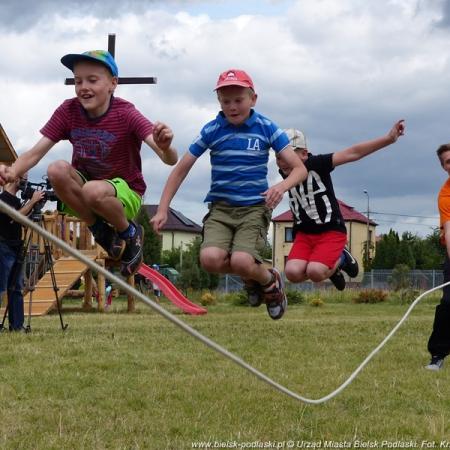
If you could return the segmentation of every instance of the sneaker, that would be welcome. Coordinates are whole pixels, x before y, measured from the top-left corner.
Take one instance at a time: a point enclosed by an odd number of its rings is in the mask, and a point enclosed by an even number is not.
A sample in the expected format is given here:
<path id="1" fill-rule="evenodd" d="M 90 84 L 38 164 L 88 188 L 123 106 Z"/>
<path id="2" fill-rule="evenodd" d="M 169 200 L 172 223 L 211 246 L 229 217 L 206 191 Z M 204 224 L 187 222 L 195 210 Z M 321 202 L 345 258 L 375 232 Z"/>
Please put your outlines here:
<path id="1" fill-rule="evenodd" d="M 264 290 L 263 295 L 266 305 L 269 316 L 274 320 L 280 319 L 284 314 L 287 308 L 287 298 L 284 291 L 284 284 L 281 276 L 277 269 L 273 268 L 268 270 L 272 273 L 273 279 L 272 283 L 273 287 L 268 291 Z"/>
<path id="2" fill-rule="evenodd" d="M 444 360 L 445 359 L 438 356 L 433 356 L 429 364 L 425 366 L 426 369 L 434 371 L 438 371 L 439 370 L 443 367 Z"/>
<path id="3" fill-rule="evenodd" d="M 120 259 L 125 249 L 125 241 L 119 237 L 117 231 L 112 227 L 106 223 L 107 222 L 102 221 L 102 225 L 95 233 L 91 231 L 93 235 L 96 242 L 107 252 L 111 259 L 116 260 Z"/>
<path id="4" fill-rule="evenodd" d="M 253 280 L 247 279 L 249 280 L 243 280 L 244 284 L 244 289 L 247 293 L 248 304 L 253 307 L 257 307 L 261 305 L 264 300 L 264 297 L 262 287 L 259 283 Z"/>
<path id="5" fill-rule="evenodd" d="M 346 282 L 342 273 L 340 269 L 337 269 L 329 278 L 333 284 L 336 288 L 336 289 L 341 291 L 345 289 L 346 283 Z"/>
<path id="6" fill-rule="evenodd" d="M 135 274 L 138 270 L 143 261 L 143 252 L 144 230 L 142 225 L 133 223 L 136 228 L 135 234 L 131 237 L 125 240 L 126 244 L 125 250 L 122 255 L 120 271 L 122 275 L 127 277 Z"/>
<path id="7" fill-rule="evenodd" d="M 346 273 L 352 278 L 353 278 L 357 276 L 359 272 L 359 268 L 358 263 L 348 250 L 345 247 L 343 250 L 344 259 L 345 258 L 344 262 L 340 267 L 340 269 Z"/>

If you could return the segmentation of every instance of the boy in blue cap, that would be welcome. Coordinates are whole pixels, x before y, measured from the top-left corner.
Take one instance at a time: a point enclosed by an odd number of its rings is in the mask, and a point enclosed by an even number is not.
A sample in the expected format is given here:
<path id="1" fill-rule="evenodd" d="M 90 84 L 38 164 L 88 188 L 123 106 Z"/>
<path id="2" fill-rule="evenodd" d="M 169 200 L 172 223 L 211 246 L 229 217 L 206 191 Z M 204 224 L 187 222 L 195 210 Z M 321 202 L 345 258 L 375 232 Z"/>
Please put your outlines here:
<path id="1" fill-rule="evenodd" d="M 143 140 L 165 164 L 174 165 L 177 161 L 177 152 L 171 145 L 173 134 L 170 128 L 162 123 L 151 123 L 130 103 L 113 95 L 118 82 L 118 68 L 111 54 L 103 50 L 95 50 L 79 54 L 67 54 L 60 61 L 74 73 L 76 97 L 65 101 L 58 107 L 48 122 L 41 130 L 43 137 L 28 151 L 19 156 L 11 167 L 0 165 L 0 185 L 13 180 L 35 166 L 54 145 L 61 140 L 69 140 L 73 146 L 72 161 L 59 160 L 50 164 L 47 172 L 49 180 L 62 204 L 61 210 L 81 218 L 89 227 L 95 239 L 108 253 L 111 258 L 121 261 L 121 274 L 128 277 L 137 271 L 142 261 L 143 228 L 131 220 L 137 215 L 146 187 L 141 169 L 140 149 Z"/>

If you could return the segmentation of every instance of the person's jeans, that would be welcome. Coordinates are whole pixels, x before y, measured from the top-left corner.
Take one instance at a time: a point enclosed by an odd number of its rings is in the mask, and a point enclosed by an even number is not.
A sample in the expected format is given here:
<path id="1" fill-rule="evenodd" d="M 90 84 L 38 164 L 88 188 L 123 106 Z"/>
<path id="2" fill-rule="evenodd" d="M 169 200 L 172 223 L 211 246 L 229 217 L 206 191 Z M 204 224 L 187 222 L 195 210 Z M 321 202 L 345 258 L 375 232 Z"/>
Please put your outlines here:
<path id="1" fill-rule="evenodd" d="M 10 330 L 18 330 L 22 329 L 24 321 L 23 288 L 23 271 L 18 257 L 21 250 L 12 248 L 3 241 L 0 241 L 0 295 L 7 291 L 8 301 L 8 312 L 9 326 Z"/>

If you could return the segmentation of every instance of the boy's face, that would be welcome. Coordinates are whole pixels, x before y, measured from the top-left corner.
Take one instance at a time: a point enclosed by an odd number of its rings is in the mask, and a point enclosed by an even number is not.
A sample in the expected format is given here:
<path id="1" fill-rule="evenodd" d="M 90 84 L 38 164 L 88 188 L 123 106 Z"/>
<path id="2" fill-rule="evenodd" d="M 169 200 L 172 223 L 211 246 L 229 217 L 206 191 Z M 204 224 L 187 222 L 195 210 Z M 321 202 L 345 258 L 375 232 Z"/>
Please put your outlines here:
<path id="1" fill-rule="evenodd" d="M 218 99 L 222 110 L 225 116 L 230 123 L 236 126 L 243 124 L 247 120 L 250 115 L 251 108 L 256 105 L 257 95 L 253 90 L 249 88 L 237 86 L 226 86 L 217 90 Z"/>
<path id="2" fill-rule="evenodd" d="M 79 61 L 74 66 L 75 92 L 81 104 L 86 111 L 89 117 L 98 117 L 105 113 L 108 109 L 111 97 L 117 84 L 117 78 L 112 76 L 108 69 L 101 64 L 87 61 Z"/>
<path id="3" fill-rule="evenodd" d="M 450 177 L 450 151 L 444 151 L 440 156 L 440 161 L 443 168 L 449 175 Z"/>
<path id="4" fill-rule="evenodd" d="M 292 168 L 281 158 L 279 154 L 278 155 L 277 153 L 276 160 L 277 165 L 284 174 L 289 175 L 292 170 Z M 308 155 L 308 151 L 307 149 L 303 149 L 295 148 L 295 153 L 299 159 L 303 162 L 307 161 Z"/>

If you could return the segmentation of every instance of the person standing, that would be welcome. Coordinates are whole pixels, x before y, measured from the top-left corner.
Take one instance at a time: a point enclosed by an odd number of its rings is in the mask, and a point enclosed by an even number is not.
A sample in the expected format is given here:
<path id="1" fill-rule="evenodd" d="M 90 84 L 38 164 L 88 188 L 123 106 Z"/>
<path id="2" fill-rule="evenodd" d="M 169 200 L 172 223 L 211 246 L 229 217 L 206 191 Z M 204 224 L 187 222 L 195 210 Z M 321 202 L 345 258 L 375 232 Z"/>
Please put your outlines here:
<path id="1" fill-rule="evenodd" d="M 22 256 L 23 252 L 22 226 L 13 220 L 5 213 L 0 213 L 0 299 L 6 291 L 7 292 L 8 304 L 8 318 L 10 331 L 23 331 L 24 316 L 23 293 L 23 269 L 22 271 L 23 260 Z M 26 216 L 30 213 L 35 205 L 44 199 L 44 192 L 36 190 L 29 201 L 23 206 L 20 200 L 17 196 L 21 182 L 26 181 L 26 177 L 22 178 L 18 178 L 13 182 L 5 184 L 3 191 L 0 194 L 0 200 L 17 210 L 22 214 Z"/>
<path id="2" fill-rule="evenodd" d="M 432 332 L 428 341 L 428 350 L 432 356 L 429 364 L 425 366 L 426 369 L 437 371 L 443 367 L 444 359 L 450 352 L 450 285 L 443 287 L 443 294 L 440 302 L 436 307 Z M 445 261 L 443 267 L 444 284 L 450 281 L 450 143 L 439 146 L 437 151 L 437 155 L 444 170 L 449 176 L 442 186 L 438 195 L 438 206 L 440 217 L 441 244 L 445 247 L 446 251 Z"/>

